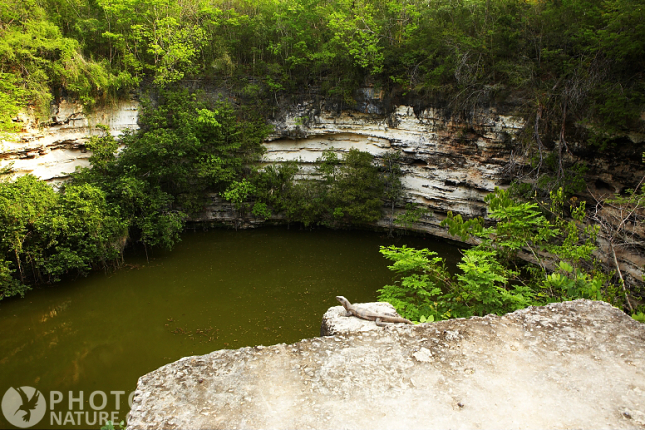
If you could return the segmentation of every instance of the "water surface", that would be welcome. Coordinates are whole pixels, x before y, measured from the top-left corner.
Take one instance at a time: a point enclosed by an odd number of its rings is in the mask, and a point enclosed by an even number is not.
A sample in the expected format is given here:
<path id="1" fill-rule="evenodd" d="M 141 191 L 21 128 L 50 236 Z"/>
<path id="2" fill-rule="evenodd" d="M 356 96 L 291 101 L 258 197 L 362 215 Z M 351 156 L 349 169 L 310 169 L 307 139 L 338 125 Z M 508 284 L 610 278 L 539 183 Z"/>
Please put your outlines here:
<path id="1" fill-rule="evenodd" d="M 31 386 L 40 390 L 47 400 L 52 390 L 63 392 L 65 397 L 56 411 L 69 411 L 67 392 L 84 392 L 84 410 L 92 411 L 87 398 L 92 391 L 133 391 L 139 376 L 185 356 L 203 354 L 220 349 L 293 342 L 318 335 L 322 315 L 331 306 L 336 306 L 335 295 L 343 295 L 353 302 L 376 301 L 377 289 L 393 280 L 386 261 L 379 253 L 379 245 L 395 244 L 430 248 L 454 263 L 459 255 L 457 248 L 437 239 L 406 236 L 393 240 L 374 232 L 317 230 L 309 231 L 281 228 L 266 228 L 247 231 L 216 230 L 185 233 L 181 243 L 171 252 L 154 252 L 148 264 L 144 254 L 128 255 L 125 269 L 110 274 L 94 273 L 88 277 L 29 292 L 25 298 L 0 301 L 0 396 L 10 387 Z M 49 412 L 37 427 L 51 427 Z M 128 407 L 124 398 L 119 418 L 124 420 Z M 0 428 L 11 427 L 0 414 Z M 114 410 L 114 398 L 109 398 L 108 410 Z"/>

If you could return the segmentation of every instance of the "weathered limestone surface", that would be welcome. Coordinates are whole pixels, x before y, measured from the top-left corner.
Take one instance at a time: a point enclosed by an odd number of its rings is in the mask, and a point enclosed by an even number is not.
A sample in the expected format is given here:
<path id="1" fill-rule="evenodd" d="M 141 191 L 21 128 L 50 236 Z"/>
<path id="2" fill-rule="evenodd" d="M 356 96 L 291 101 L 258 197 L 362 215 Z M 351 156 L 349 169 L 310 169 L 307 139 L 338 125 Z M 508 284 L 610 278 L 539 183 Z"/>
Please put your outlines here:
<path id="1" fill-rule="evenodd" d="M 353 148 L 368 152 L 381 158 L 385 153 L 398 150 L 402 152 L 404 164 L 403 190 L 410 196 L 410 200 L 425 204 L 431 209 L 445 213 L 450 210 L 469 215 L 480 215 L 484 208 L 483 197 L 503 183 L 502 172 L 516 143 L 517 134 L 525 126 L 522 118 L 499 114 L 492 108 L 476 118 L 472 124 L 457 122 L 441 109 L 429 108 L 415 114 L 412 106 L 399 106 L 389 115 L 363 113 L 353 111 L 333 112 L 304 102 L 286 113 L 283 120 L 275 123 L 276 130 L 267 143 L 266 161 L 289 160 L 299 161 L 305 165 L 311 165 L 325 150 L 333 148 L 343 152 Z"/>
<path id="2" fill-rule="evenodd" d="M 320 333 L 321 336 L 347 335 L 360 333 L 382 329 L 373 322 L 354 317 L 345 317 L 346 312 L 343 306 L 336 306 L 331 308 L 323 315 Z M 393 306 L 389 303 L 385 302 L 374 302 L 374 303 L 352 304 L 359 310 L 384 315 L 400 317 Z"/>
<path id="3" fill-rule="evenodd" d="M 341 153 L 353 148 L 371 153 L 378 158 L 389 152 L 398 151 L 402 152 L 403 172 L 402 182 L 408 201 L 422 204 L 435 213 L 422 219 L 414 226 L 415 230 L 453 239 L 440 224 L 447 212 L 452 211 L 468 217 L 486 215 L 484 197 L 497 186 L 508 184 L 505 171 L 511 159 L 520 164 L 525 163 L 518 137 L 525 124 L 523 119 L 512 115 L 512 109 L 502 112 L 493 106 L 482 108 L 467 122 L 455 118 L 441 108 L 431 107 L 416 111 L 410 106 L 401 105 L 386 113 L 381 95 L 366 87 L 357 109 L 337 111 L 320 100 L 285 106 L 275 115 L 274 131 L 265 144 L 267 151 L 262 161 L 267 164 L 285 160 L 298 160 L 306 174 L 313 172 L 316 160 L 325 150 L 333 148 Z M 0 168 L 13 161 L 16 174 L 30 173 L 49 181 L 63 180 L 78 166 L 88 166 L 90 153 L 84 149 L 88 136 L 98 133 L 96 124 L 106 124 L 114 136 L 126 129 L 136 129 L 139 105 L 136 101 L 126 101 L 85 114 L 80 104 L 64 101 L 52 107 L 52 123 L 41 129 L 26 117 L 23 122 L 25 130 L 13 141 L 0 141 Z M 645 165 L 641 161 L 641 154 L 645 149 L 645 141 L 633 138 L 633 146 L 623 145 L 613 153 L 584 160 L 589 167 L 588 189 L 598 196 L 632 187 L 645 173 Z M 193 221 L 212 222 L 249 227 L 266 224 L 265 220 L 250 218 L 238 220 L 232 206 L 217 195 L 211 195 L 211 202 Z M 625 274 L 632 280 L 642 280 L 644 258 L 624 247 L 618 250 L 618 259 Z M 385 228 L 389 226 L 389 214 L 376 224 Z M 599 257 L 608 262 L 607 246 L 603 246 Z M 282 222 L 281 213 L 267 222 Z M 396 212 L 402 212 L 403 202 Z"/>
<path id="4" fill-rule="evenodd" d="M 203 356 L 187 357 L 158 369 L 140 378 L 128 424 L 129 429 L 186 428 L 196 429 L 207 428 L 341 428 L 345 429 L 412 428 L 643 428 L 645 424 L 645 327 L 606 303 L 581 300 L 518 311 L 501 317 L 493 316 L 412 326 L 389 327 L 306 340 L 293 344 L 217 351 Z"/>
<path id="5" fill-rule="evenodd" d="M 493 106 L 482 108 L 467 122 L 456 118 L 441 108 L 433 107 L 415 111 L 411 106 L 399 105 L 387 114 L 381 95 L 366 87 L 357 109 L 337 110 L 333 107 L 327 107 L 324 100 L 302 102 L 295 105 L 286 105 L 276 115 L 275 130 L 266 143 L 267 151 L 264 162 L 269 163 L 282 160 L 296 160 L 309 167 L 327 149 L 334 148 L 342 152 L 354 148 L 369 152 L 378 157 L 391 150 L 402 150 L 405 165 L 403 182 L 412 200 L 425 203 L 432 209 L 442 212 L 450 210 L 465 214 L 479 215 L 483 206 L 482 197 L 496 186 L 504 183 L 503 172 L 511 158 L 522 164 L 521 149 L 518 143 L 518 133 L 526 126 L 523 118 L 513 115 L 512 106 L 504 112 Z M 52 106 L 51 121 L 42 126 L 29 116 L 20 116 L 23 131 L 8 139 L 0 141 L 0 167 L 14 160 L 17 174 L 32 173 L 46 180 L 63 179 L 77 165 L 86 165 L 89 154 L 83 150 L 88 136 L 97 133 L 96 124 L 106 124 L 114 136 L 126 129 L 137 129 L 139 103 L 134 100 L 126 100 L 85 113 L 79 103 L 64 100 Z M 599 193 L 620 191 L 626 186 L 632 186 L 645 172 L 640 156 L 645 147 L 645 138 L 630 136 L 633 145 L 622 146 L 605 156 L 585 159 L 589 169 L 590 189 Z M 577 151 L 575 142 L 570 142 L 573 151 Z"/>
<path id="6" fill-rule="evenodd" d="M 44 180 L 57 181 L 67 178 L 77 166 L 88 167 L 91 153 L 85 150 L 85 144 L 90 136 L 100 134 L 95 125 L 102 124 L 108 126 L 111 134 L 117 136 L 127 129 L 137 129 L 138 111 L 139 107 L 137 101 L 121 101 L 114 105 L 98 109 L 91 113 L 84 113 L 82 104 L 64 101 L 52 106 L 51 123 L 41 127 L 28 117 L 22 117 L 23 131 L 15 135 L 10 139 L 0 141 L 0 168 L 14 162 L 13 169 L 17 175 L 32 174 Z"/>
<path id="7" fill-rule="evenodd" d="M 403 153 L 403 184 L 410 201 L 423 203 L 439 214 L 452 211 L 467 215 L 480 215 L 484 209 L 483 197 L 497 186 L 507 183 L 504 172 L 511 158 L 523 164 L 518 135 L 525 125 L 524 119 L 493 107 L 482 108 L 467 122 L 457 119 L 441 108 L 430 107 L 416 112 L 411 106 L 399 105 L 391 113 L 385 113 L 382 100 L 368 88 L 361 106 L 363 112 L 350 109 L 339 111 L 325 105 L 325 101 L 305 101 L 299 104 L 284 106 L 273 123 L 275 130 L 265 144 L 267 150 L 263 162 L 268 163 L 284 160 L 296 160 L 309 172 L 313 171 L 314 162 L 325 150 L 333 148 L 341 152 L 354 148 L 380 157 L 391 150 Z M 127 129 L 136 129 L 139 106 L 135 100 L 123 101 L 85 114 L 80 104 L 63 100 L 52 108 L 50 123 L 41 127 L 30 117 L 21 118 L 24 129 L 10 140 L 0 140 L 0 168 L 13 161 L 16 174 L 32 173 L 46 180 L 64 179 L 77 166 L 86 166 L 90 155 L 84 147 L 88 137 L 97 133 L 96 124 L 106 124 L 115 137 Z M 626 186 L 634 186 L 634 178 L 645 174 L 645 167 L 641 162 L 641 147 L 635 146 L 627 152 L 586 160 L 594 179 L 588 184 L 593 191 L 619 192 Z M 208 219 L 220 210 L 221 204 L 216 200 L 211 208 L 206 208 L 202 218 Z M 426 220 L 430 230 L 437 224 L 436 220 Z"/>

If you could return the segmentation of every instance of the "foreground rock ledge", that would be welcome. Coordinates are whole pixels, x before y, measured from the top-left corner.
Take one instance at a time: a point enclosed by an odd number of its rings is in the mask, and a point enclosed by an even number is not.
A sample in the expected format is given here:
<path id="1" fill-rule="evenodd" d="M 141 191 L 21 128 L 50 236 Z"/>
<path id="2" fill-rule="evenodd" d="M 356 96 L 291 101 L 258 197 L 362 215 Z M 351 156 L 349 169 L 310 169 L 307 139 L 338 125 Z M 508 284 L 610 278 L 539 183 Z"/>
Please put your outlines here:
<path id="1" fill-rule="evenodd" d="M 188 357 L 160 368 L 140 378 L 128 424 L 129 429 L 180 428 L 184 429 L 217 428 L 341 428 L 345 429 L 406 428 L 645 428 L 645 326 L 605 303 L 579 300 L 522 310 L 507 315 L 446 321 L 432 324 L 390 327 L 352 334 L 303 340 L 295 344 L 216 351 L 203 356 Z"/>

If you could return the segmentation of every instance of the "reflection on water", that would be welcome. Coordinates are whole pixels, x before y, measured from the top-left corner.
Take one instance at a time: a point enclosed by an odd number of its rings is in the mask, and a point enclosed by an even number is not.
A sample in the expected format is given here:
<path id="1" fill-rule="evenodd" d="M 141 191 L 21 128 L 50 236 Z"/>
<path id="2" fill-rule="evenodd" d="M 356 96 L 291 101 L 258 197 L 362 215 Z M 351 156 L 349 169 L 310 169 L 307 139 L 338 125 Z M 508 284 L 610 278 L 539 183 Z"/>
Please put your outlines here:
<path id="1" fill-rule="evenodd" d="M 3 300 L 0 306 L 0 395 L 11 386 L 34 386 L 48 398 L 49 391 L 88 393 L 95 391 L 133 391 L 138 377 L 162 365 L 185 356 L 208 353 L 214 350 L 262 344 L 290 343 L 318 335 L 322 314 L 331 306 L 336 306 L 335 295 L 345 295 L 352 302 L 375 301 L 378 289 L 391 281 L 392 276 L 379 252 L 379 245 L 395 244 L 430 248 L 454 263 L 459 255 L 457 248 L 431 238 L 411 237 L 393 239 L 371 232 L 303 231 L 274 228 L 249 231 L 218 230 L 185 234 L 179 246 L 171 253 L 156 252 L 148 263 L 143 255 L 129 255 L 126 268 L 108 275 L 102 273 L 28 293 L 25 299 Z M 0 428 L 10 426 L 0 415 Z M 38 427 L 48 427 L 48 420 L 43 420 Z"/>
<path id="2" fill-rule="evenodd" d="M 69 300 L 55 306 L 43 314 L 40 320 L 40 322 L 46 322 L 48 319 L 56 317 L 59 313 L 59 312 L 63 312 L 69 305 L 71 302 L 71 300 Z"/>

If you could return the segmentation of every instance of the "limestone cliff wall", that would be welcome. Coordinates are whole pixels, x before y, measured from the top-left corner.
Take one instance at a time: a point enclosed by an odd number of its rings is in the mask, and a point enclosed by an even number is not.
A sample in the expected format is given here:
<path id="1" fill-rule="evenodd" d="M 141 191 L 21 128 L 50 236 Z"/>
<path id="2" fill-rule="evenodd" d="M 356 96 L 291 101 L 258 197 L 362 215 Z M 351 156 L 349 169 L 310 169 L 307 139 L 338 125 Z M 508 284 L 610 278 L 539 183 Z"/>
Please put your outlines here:
<path id="1" fill-rule="evenodd" d="M 524 124 L 521 118 L 497 114 L 493 108 L 479 116 L 480 121 L 472 125 L 453 121 L 440 109 L 427 108 L 417 115 L 410 106 L 398 106 L 392 114 L 374 113 L 361 113 L 354 110 L 334 111 L 326 109 L 323 102 L 306 102 L 285 109 L 274 123 L 275 131 L 266 141 L 267 152 L 263 161 L 267 163 L 290 160 L 299 161 L 306 171 L 312 171 L 314 163 L 324 150 L 334 148 L 340 152 L 355 148 L 379 157 L 388 151 L 399 150 L 403 152 L 404 170 L 403 184 L 409 200 L 427 205 L 432 210 L 440 214 L 450 210 L 471 216 L 484 214 L 483 196 L 505 182 L 502 174 L 514 146 L 516 135 Z M 125 129 L 137 129 L 138 105 L 135 101 L 126 101 L 85 114 L 81 105 L 64 101 L 52 108 L 52 123 L 39 127 L 27 118 L 23 119 L 24 131 L 0 143 L 0 168 L 12 162 L 16 175 L 31 173 L 45 180 L 54 181 L 64 179 L 78 166 L 87 166 L 90 154 L 84 148 L 89 136 L 97 133 L 96 124 L 107 124 L 112 134 L 117 136 Z M 226 220 L 230 212 L 214 195 L 213 203 L 198 220 Z"/>
<path id="2" fill-rule="evenodd" d="M 411 106 L 397 105 L 390 114 L 385 112 L 378 98 L 360 107 L 365 113 L 352 109 L 339 110 L 325 105 L 325 101 L 306 101 L 296 105 L 286 105 L 273 123 L 275 130 L 266 141 L 267 152 L 263 161 L 269 163 L 284 160 L 297 160 L 307 169 L 312 170 L 314 162 L 326 150 L 332 148 L 343 152 L 355 147 L 379 157 L 389 151 L 399 150 L 403 153 L 404 186 L 410 200 L 427 205 L 432 210 L 442 214 L 450 210 L 467 215 L 480 215 L 484 210 L 483 197 L 496 187 L 507 183 L 504 173 L 511 158 L 518 163 L 525 163 L 517 137 L 526 124 L 523 119 L 493 107 L 482 109 L 468 122 L 456 119 L 443 109 L 431 107 L 415 111 Z M 14 172 L 19 175 L 31 173 L 47 181 L 64 179 L 77 166 L 86 166 L 89 153 L 83 148 L 89 136 L 97 133 L 96 124 L 106 124 L 116 137 L 126 129 L 136 129 L 139 105 L 135 100 L 123 101 L 85 113 L 81 105 L 63 100 L 52 108 L 50 124 L 39 125 L 29 117 L 18 118 L 23 128 L 22 132 L 0 137 L 0 168 L 14 162 Z M 641 162 L 641 147 L 637 145 L 625 150 L 613 152 L 604 157 L 585 158 L 584 152 L 579 154 L 589 166 L 589 185 L 594 189 L 619 192 L 625 187 L 634 185 L 645 172 Z"/>
<path id="3" fill-rule="evenodd" d="M 125 130 L 138 128 L 137 123 L 139 106 L 136 101 L 121 101 L 113 105 L 103 107 L 92 112 L 84 112 L 82 105 L 64 100 L 58 104 L 52 106 L 50 123 L 43 125 L 38 124 L 33 118 L 22 116 L 15 120 L 23 126 L 20 133 L 10 134 L 0 141 L 0 168 L 13 162 L 13 170 L 16 175 L 32 174 L 44 180 L 55 182 L 65 179 L 78 166 L 85 167 L 89 166 L 90 153 L 85 150 L 85 144 L 90 136 L 99 133 L 95 125 L 102 124 L 107 125 L 113 135 L 117 136 Z"/>
<path id="4" fill-rule="evenodd" d="M 274 131 L 267 139 L 264 163 L 292 160 L 299 162 L 306 172 L 312 172 L 316 161 L 326 149 L 345 151 L 354 148 L 371 153 L 378 158 L 390 151 L 401 151 L 404 175 L 402 180 L 408 201 L 424 204 L 434 213 L 415 225 L 416 229 L 447 238 L 446 230 L 439 226 L 447 211 L 452 211 L 467 216 L 485 215 L 484 197 L 496 187 L 508 185 L 507 169 L 510 161 L 526 164 L 518 137 L 526 123 L 510 109 L 499 109 L 492 105 L 481 109 L 467 122 L 453 117 L 446 110 L 436 107 L 423 108 L 400 105 L 386 112 L 380 96 L 366 90 L 356 109 L 339 109 L 335 106 L 327 106 L 324 100 L 311 100 L 284 106 L 273 121 Z M 31 173 L 45 180 L 56 181 L 64 179 L 78 166 L 87 166 L 89 154 L 84 147 L 89 136 L 97 132 L 96 124 L 106 124 L 116 137 L 126 129 L 137 129 L 138 107 L 137 101 L 125 101 L 87 113 L 77 104 L 64 101 L 52 107 L 52 121 L 41 128 L 27 118 L 23 118 L 24 131 L 0 142 L 0 168 L 13 161 L 15 174 Z M 643 142 L 630 138 L 635 145 L 627 145 L 603 157 L 592 156 L 571 142 L 569 157 L 581 159 L 589 166 L 588 185 L 593 193 L 617 192 L 634 185 L 645 173 L 640 153 L 645 150 Z M 210 205 L 194 220 L 233 223 L 234 211 L 216 195 L 212 195 Z M 637 279 L 642 277 L 641 268 L 645 262 L 642 257 L 624 252 L 619 257 L 630 275 Z M 246 226 L 260 225 L 264 221 L 249 219 Z M 385 228 L 389 223 L 387 218 L 378 223 Z M 279 216 L 271 221 L 280 221 Z"/>
<path id="5" fill-rule="evenodd" d="M 302 104 L 287 113 L 283 121 L 275 123 L 275 133 L 268 139 L 266 161 L 299 160 L 306 165 L 311 165 L 325 150 L 333 148 L 340 151 L 347 151 L 352 148 L 368 152 L 379 158 L 388 151 L 401 151 L 403 156 L 404 190 L 413 201 L 427 205 L 430 209 L 441 212 L 451 210 L 470 215 L 481 215 L 484 209 L 483 197 L 503 183 L 502 173 L 509 160 L 518 132 L 524 127 L 524 121 L 517 117 L 501 115 L 491 108 L 475 125 L 456 122 L 440 109 L 427 108 L 416 115 L 412 106 L 398 106 L 390 115 L 362 113 L 348 110 L 339 113 L 321 109 L 314 110 L 308 104 Z"/>
<path id="6" fill-rule="evenodd" d="M 485 215 L 484 196 L 498 187 L 507 184 L 504 172 L 514 148 L 518 147 L 517 136 L 524 126 L 524 121 L 518 117 L 500 114 L 493 108 L 481 113 L 475 123 L 458 122 L 441 109 L 430 108 L 417 112 L 410 106 L 398 106 L 393 112 L 386 114 L 379 106 L 368 105 L 364 112 L 327 108 L 324 101 L 307 101 L 289 107 L 278 115 L 279 119 L 273 122 L 274 130 L 265 143 L 267 149 L 263 162 L 297 161 L 306 173 L 312 173 L 316 161 L 325 150 L 333 149 L 339 152 L 345 152 L 353 148 L 370 153 L 378 159 L 389 151 L 400 151 L 402 155 L 404 192 L 408 201 L 423 204 L 435 214 L 421 220 L 415 229 L 446 237 L 446 231 L 438 226 L 447 211 L 453 211 L 468 216 Z M 203 221 L 214 220 L 231 222 L 234 214 L 217 196 L 212 196 L 212 203 L 197 220 Z M 382 219 L 378 225 L 388 226 L 388 219 Z M 249 220 L 251 226 L 259 220 Z"/>

